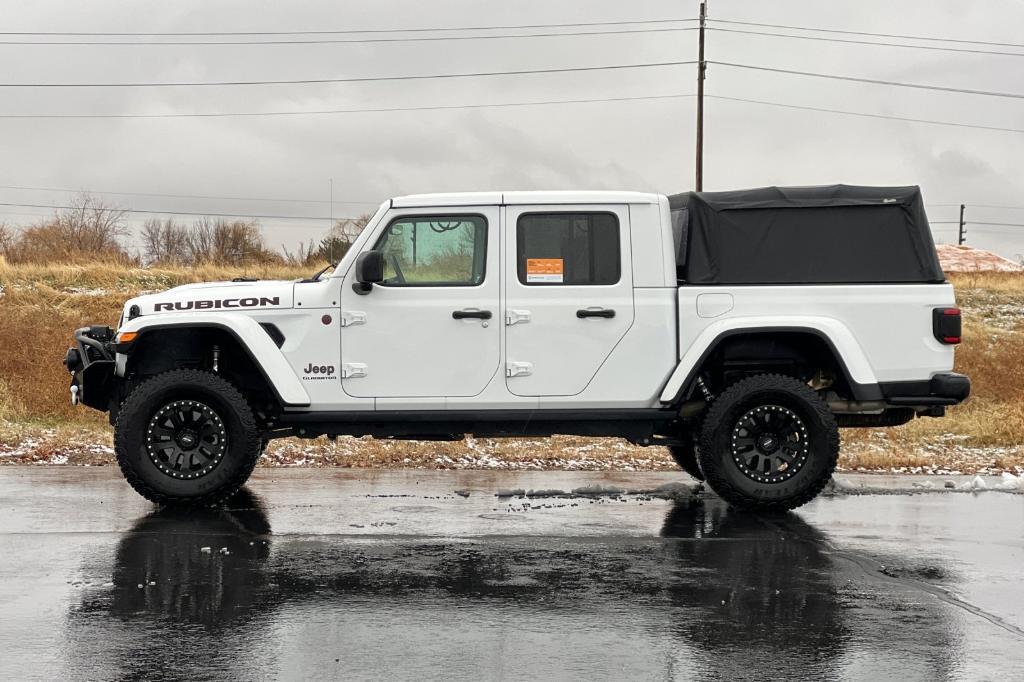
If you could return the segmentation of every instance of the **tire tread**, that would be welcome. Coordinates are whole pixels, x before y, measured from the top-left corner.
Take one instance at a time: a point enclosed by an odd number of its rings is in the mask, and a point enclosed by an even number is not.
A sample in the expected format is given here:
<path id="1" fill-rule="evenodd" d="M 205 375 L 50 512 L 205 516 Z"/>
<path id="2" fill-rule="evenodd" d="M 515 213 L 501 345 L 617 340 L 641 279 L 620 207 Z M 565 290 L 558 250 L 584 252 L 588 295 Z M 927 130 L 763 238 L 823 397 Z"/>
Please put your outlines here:
<path id="1" fill-rule="evenodd" d="M 814 499 L 826 487 L 837 464 L 840 446 L 838 428 L 835 418 L 825 402 L 807 385 L 792 377 L 779 374 L 758 374 L 733 383 L 727 388 L 711 403 L 701 429 L 699 452 L 702 460 L 709 457 L 709 463 L 701 462 L 701 469 L 709 486 L 723 499 L 734 506 L 749 510 L 765 512 L 780 512 L 795 509 Z M 828 443 L 826 467 L 829 475 L 819 477 L 811 486 L 792 497 L 767 500 L 753 498 L 734 486 L 721 472 L 719 466 L 709 466 L 714 455 L 714 442 L 715 432 L 735 402 L 750 393 L 760 390 L 788 391 L 802 400 L 825 429 Z"/>
<path id="2" fill-rule="evenodd" d="M 152 376 L 131 391 L 119 410 L 114 429 L 114 446 L 116 459 L 123 475 L 134 490 L 147 499 L 159 505 L 197 508 L 218 506 L 237 492 L 249 478 L 262 452 L 262 442 L 252 409 L 242 393 L 231 383 L 219 376 L 208 371 L 193 369 L 175 369 Z M 130 463 L 125 431 L 127 422 L 156 393 L 182 384 L 202 384 L 207 391 L 214 393 L 238 418 L 246 434 L 245 457 L 229 481 L 205 495 L 191 498 L 182 498 L 157 491 L 140 477 Z"/>

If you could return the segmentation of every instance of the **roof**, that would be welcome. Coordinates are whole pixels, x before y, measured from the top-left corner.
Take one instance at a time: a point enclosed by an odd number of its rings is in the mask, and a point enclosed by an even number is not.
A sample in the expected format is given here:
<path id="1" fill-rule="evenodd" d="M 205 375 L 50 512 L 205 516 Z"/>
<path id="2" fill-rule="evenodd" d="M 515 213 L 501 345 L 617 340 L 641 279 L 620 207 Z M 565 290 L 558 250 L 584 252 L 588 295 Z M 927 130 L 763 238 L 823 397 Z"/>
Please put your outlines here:
<path id="1" fill-rule="evenodd" d="M 727 192 L 692 192 L 669 197 L 670 208 L 681 209 L 673 214 L 673 229 L 682 255 L 676 260 L 684 264 L 682 278 L 693 284 L 792 284 L 913 283 L 945 281 L 918 187 L 873 187 L 834 185 L 817 187 L 769 187 Z"/>
<path id="2" fill-rule="evenodd" d="M 688 192 L 669 196 L 670 205 L 674 209 L 700 202 L 714 210 L 770 208 L 798 208 L 897 204 L 910 206 L 919 201 L 920 191 L 917 186 L 883 187 L 873 187 L 837 184 L 822 186 L 781 187 L 776 186 L 729 191 L 707 192 Z"/>
<path id="3" fill-rule="evenodd" d="M 450 206 L 511 205 L 564 204 L 658 204 L 663 195 L 651 193 L 620 191 L 514 191 L 500 192 L 487 192 L 436 193 L 403 196 L 392 198 L 391 206 L 399 208 Z"/>

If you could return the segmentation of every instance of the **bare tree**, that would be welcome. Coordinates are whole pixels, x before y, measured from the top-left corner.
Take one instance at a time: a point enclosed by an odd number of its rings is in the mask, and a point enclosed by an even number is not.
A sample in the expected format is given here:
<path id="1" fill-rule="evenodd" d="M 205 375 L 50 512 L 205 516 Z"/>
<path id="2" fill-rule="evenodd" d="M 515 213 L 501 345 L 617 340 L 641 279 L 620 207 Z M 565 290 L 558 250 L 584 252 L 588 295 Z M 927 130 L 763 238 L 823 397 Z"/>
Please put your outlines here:
<path id="1" fill-rule="evenodd" d="M 42 263 L 58 261 L 70 262 L 100 259 L 126 261 L 132 260 L 119 242 L 128 232 L 124 220 L 125 211 L 111 206 L 86 194 L 81 194 L 72 200 L 70 208 L 58 210 L 52 218 L 28 227 L 12 240 L 8 250 L 8 258 L 14 262 L 37 262 Z"/>
<path id="2" fill-rule="evenodd" d="M 174 264 L 183 264 L 188 258 L 188 228 L 169 219 L 164 220 L 156 219 L 148 219 L 143 226 L 141 236 L 147 262 L 151 263 Z"/>
<path id="3" fill-rule="evenodd" d="M 282 257 L 271 252 L 266 248 L 258 222 L 214 220 L 204 217 L 195 221 L 183 241 L 187 253 L 186 260 L 196 263 L 206 262 L 231 265 L 237 265 L 281 261 Z"/>
<path id="4" fill-rule="evenodd" d="M 313 239 L 308 242 L 299 242 L 295 251 L 291 251 L 283 244 L 281 250 L 286 264 L 294 266 L 308 266 L 314 263 L 321 261 L 320 252 L 321 244 Z"/>
<path id="5" fill-rule="evenodd" d="M 0 223 L 0 256 L 7 256 L 14 243 L 15 239 L 13 232 L 6 224 Z"/>
<path id="6" fill-rule="evenodd" d="M 365 214 L 355 218 L 344 218 L 337 220 L 324 240 L 322 240 L 315 260 L 338 262 L 346 254 L 368 223 L 372 215 Z"/>

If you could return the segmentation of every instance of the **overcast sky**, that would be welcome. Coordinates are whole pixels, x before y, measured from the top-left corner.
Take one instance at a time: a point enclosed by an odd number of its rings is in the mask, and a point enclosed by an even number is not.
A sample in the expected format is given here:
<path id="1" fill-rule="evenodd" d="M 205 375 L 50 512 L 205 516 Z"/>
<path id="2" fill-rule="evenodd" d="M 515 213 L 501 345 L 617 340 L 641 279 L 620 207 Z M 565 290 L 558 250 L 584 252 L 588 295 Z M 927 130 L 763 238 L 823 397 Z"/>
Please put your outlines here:
<path id="1" fill-rule="evenodd" d="M 327 226 L 329 178 L 334 180 L 334 216 L 365 214 L 389 196 L 422 192 L 501 189 L 624 189 L 670 193 L 693 189 L 694 99 L 684 97 L 599 103 L 295 116 L 135 119 L 0 119 L 0 185 L 121 192 L 301 199 L 325 203 L 103 195 L 123 208 L 322 217 L 307 221 L 263 219 L 269 244 L 276 247 L 322 236 Z M 990 131 L 804 111 L 719 99 L 706 100 L 705 190 L 793 184 L 921 184 L 931 221 L 956 221 L 959 202 L 967 203 L 967 220 L 1024 224 L 1024 133 Z M 300 45 L 142 46 L 0 45 L 1 82 L 27 83 L 288 80 L 559 68 L 691 60 L 696 58 L 696 31 L 663 31 L 632 34 Z M 49 2 L 0 0 L 3 31 L 187 32 L 335 31 L 503 26 L 695 18 L 698 4 L 664 0 L 518 0 L 502 3 L 456 0 L 386 2 L 209 0 Z M 152 88 L 0 88 L 0 115 L 237 112 L 413 107 L 694 94 L 694 65 L 636 69 L 486 77 L 326 84 Z M 979 90 L 1024 93 L 1024 57 L 858 45 L 708 31 L 707 59 L 720 61 Z M 1023 44 L 1024 3 L 1018 1 L 862 0 L 844 2 L 711 0 L 708 26 L 744 30 L 716 19 Z M 707 95 L 1024 130 L 1024 100 L 909 89 L 754 71 L 710 64 Z M 1024 227 L 968 225 L 968 243 L 1015 258 L 1024 252 Z M 1 203 L 62 205 L 68 193 L 0 188 Z M 313 36 L 342 39 L 539 33 L 531 30 Z M 0 222 L 26 223 L 48 210 L 0 206 Z M 545 29 L 556 32 L 683 27 L 663 24 Z M 1021 52 L 1024 48 L 915 42 L 964 49 Z M 955 241 L 956 225 L 934 225 L 937 241 Z M 1 36 L 0 40 L 75 40 L 50 36 Z M 835 38 L 911 43 L 905 39 L 830 35 Z"/>

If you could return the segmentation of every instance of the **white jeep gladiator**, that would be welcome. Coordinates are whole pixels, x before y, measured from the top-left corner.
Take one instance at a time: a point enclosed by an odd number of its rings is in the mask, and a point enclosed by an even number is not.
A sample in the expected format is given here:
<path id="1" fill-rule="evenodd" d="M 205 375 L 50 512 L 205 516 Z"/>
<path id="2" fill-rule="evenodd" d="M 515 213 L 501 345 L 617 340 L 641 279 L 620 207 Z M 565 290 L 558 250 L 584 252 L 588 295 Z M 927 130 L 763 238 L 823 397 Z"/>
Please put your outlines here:
<path id="1" fill-rule="evenodd" d="M 951 371 L 962 324 L 952 288 L 941 271 L 918 187 L 875 188 L 838 185 L 673 195 L 621 192 L 511 192 L 416 195 L 385 201 L 341 262 L 303 281 L 237 281 L 183 286 L 127 301 L 116 330 L 98 326 L 79 329 L 64 362 L 72 376 L 72 400 L 110 413 L 119 467 L 135 490 L 156 503 L 195 506 L 217 504 L 243 486 L 270 438 L 349 435 L 405 439 L 459 439 L 468 433 L 488 437 L 564 434 L 619 437 L 640 445 L 667 445 L 681 466 L 733 505 L 754 510 L 788 510 L 809 501 L 825 487 L 837 463 L 840 427 L 898 425 L 920 416 L 937 417 L 969 395 L 969 378 Z"/>

